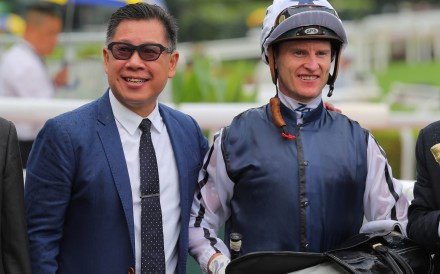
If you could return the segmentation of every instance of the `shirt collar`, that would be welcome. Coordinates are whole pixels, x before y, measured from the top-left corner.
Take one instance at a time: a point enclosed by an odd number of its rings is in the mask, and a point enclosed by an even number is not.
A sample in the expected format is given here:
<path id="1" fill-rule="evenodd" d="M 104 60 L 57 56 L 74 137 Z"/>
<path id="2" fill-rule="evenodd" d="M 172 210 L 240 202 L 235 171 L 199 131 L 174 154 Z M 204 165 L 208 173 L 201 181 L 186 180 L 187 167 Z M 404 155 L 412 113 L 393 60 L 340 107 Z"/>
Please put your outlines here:
<path id="1" fill-rule="evenodd" d="M 36 53 L 36 50 L 35 49 L 28 41 L 24 39 L 20 39 L 20 40 L 19 44 L 30 49 Z"/>
<path id="2" fill-rule="evenodd" d="M 115 118 L 129 134 L 134 135 L 143 119 L 147 118 L 151 121 L 152 125 L 151 129 L 156 131 L 160 133 L 162 130 L 162 126 L 163 122 L 160 114 L 158 106 L 158 102 L 156 102 L 156 105 L 152 112 L 146 117 L 139 116 L 139 115 L 129 109 L 119 102 L 110 89 L 109 96 L 110 102 Z"/>
<path id="3" fill-rule="evenodd" d="M 22 38 L 18 44 L 19 46 L 23 47 L 32 52 L 36 56 L 44 63 L 45 63 L 43 56 L 40 56 L 37 52 L 33 45 L 31 44 L 26 40 Z"/>
<path id="4" fill-rule="evenodd" d="M 280 101 L 290 109 L 294 111 L 296 109 L 299 107 L 300 107 L 300 103 L 303 104 L 305 104 L 287 96 L 280 92 L 278 94 Z M 312 110 L 318 107 L 321 102 L 322 99 L 321 96 L 318 96 L 308 103 L 307 102 L 306 107 L 311 109 Z"/>

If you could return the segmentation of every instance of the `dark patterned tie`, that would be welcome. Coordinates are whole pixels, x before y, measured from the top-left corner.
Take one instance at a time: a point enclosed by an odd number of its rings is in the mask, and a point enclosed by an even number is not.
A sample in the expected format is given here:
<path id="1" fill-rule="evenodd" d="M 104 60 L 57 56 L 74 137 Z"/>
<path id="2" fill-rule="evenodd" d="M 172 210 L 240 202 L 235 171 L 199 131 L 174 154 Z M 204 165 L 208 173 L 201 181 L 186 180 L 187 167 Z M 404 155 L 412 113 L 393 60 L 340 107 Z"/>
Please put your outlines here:
<path id="1" fill-rule="evenodd" d="M 165 262 L 163 236 L 162 217 L 160 204 L 159 187 L 159 179 L 157 163 L 155 152 L 150 135 L 151 121 L 145 118 L 139 126 L 142 133 L 140 141 L 139 153 L 140 159 L 140 170 L 141 210 L 141 274 L 161 274 L 165 273 Z"/>
<path id="2" fill-rule="evenodd" d="M 310 112 L 311 110 L 311 108 L 307 107 L 307 105 L 302 103 L 298 103 L 299 105 L 300 106 L 295 109 L 296 113 L 297 111 L 301 116 L 299 117 L 303 118 L 305 113 Z"/>

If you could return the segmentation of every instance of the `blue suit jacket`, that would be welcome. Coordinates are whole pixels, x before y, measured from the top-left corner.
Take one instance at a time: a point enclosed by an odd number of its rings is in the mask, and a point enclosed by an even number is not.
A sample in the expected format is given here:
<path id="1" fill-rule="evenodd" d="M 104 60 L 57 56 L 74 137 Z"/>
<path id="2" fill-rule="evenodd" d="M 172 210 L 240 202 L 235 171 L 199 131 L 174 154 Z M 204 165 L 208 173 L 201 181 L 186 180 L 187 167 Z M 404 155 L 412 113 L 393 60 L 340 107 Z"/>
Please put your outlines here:
<path id="1" fill-rule="evenodd" d="M 48 121 L 38 135 L 29 158 L 26 176 L 25 197 L 33 273 L 70 273 L 74 274 L 101 273 L 127 273 L 129 267 L 134 267 L 135 260 L 133 208 L 130 182 L 121 142 L 107 92 L 103 97 L 78 109 L 61 115 Z M 179 250 L 178 273 L 185 273 L 188 248 L 188 229 L 189 215 L 198 174 L 209 144 L 196 122 L 189 116 L 160 104 L 159 109 L 169 133 L 177 165 L 178 171 L 181 205 L 181 234 L 179 240 Z"/>

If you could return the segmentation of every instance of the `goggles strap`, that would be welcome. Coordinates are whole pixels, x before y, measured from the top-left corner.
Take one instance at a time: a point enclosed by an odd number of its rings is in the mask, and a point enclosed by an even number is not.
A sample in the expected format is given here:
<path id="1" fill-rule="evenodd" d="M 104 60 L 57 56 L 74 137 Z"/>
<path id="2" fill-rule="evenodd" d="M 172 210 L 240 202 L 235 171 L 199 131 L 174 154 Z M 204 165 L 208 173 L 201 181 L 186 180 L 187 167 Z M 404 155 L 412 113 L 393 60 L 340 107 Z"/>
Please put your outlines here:
<path id="1" fill-rule="evenodd" d="M 268 48 L 268 62 L 271 74 L 272 81 L 277 87 L 277 79 L 278 75 L 277 70 L 275 64 L 275 57 L 274 50 L 272 45 L 271 44 Z"/>
<path id="2" fill-rule="evenodd" d="M 276 88 L 276 93 L 274 97 L 270 99 L 270 105 L 273 122 L 275 126 L 281 129 L 281 135 L 283 138 L 292 140 L 296 138 L 296 136 L 292 135 L 288 132 L 286 123 L 283 118 L 281 114 L 280 107 L 280 100 L 278 95 L 279 91 L 277 83 L 278 81 L 278 72 L 276 68 L 275 61 L 275 55 L 271 45 L 268 49 L 270 71 L 271 71 L 272 80 Z"/>

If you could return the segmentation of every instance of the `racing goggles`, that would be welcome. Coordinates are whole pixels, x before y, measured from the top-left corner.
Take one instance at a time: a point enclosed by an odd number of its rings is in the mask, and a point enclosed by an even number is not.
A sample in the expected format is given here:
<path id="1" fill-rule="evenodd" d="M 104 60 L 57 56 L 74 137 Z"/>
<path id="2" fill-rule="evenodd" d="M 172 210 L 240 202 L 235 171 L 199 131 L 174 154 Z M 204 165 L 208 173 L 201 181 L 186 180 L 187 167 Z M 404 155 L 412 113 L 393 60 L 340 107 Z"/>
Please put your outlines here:
<path id="1" fill-rule="evenodd" d="M 298 6 L 293 6 L 289 7 L 284 10 L 278 15 L 276 19 L 274 28 L 275 28 L 284 21 L 288 18 L 292 16 L 303 12 L 316 11 L 320 11 L 329 13 L 333 15 L 338 18 L 339 18 L 337 12 L 333 9 L 324 6 L 312 5 L 296 5 Z"/>

